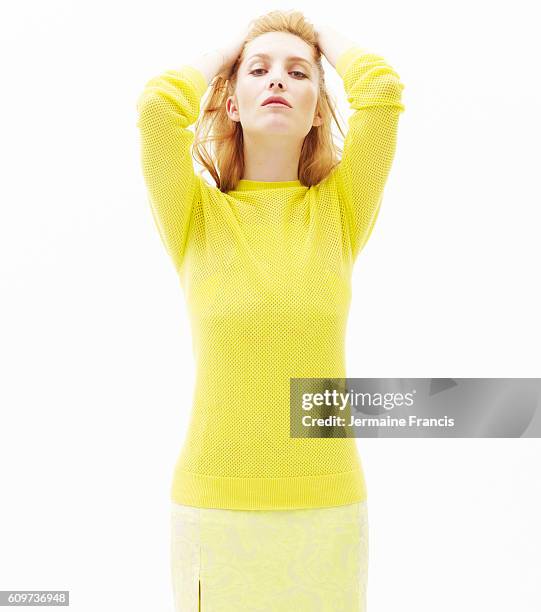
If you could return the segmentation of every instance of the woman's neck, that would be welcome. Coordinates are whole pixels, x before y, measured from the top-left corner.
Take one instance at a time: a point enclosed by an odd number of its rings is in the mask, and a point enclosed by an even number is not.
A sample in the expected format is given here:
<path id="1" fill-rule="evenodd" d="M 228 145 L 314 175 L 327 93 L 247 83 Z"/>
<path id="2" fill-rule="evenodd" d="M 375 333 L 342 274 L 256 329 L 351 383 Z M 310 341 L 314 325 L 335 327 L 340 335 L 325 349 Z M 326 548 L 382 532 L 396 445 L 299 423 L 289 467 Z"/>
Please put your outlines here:
<path id="1" fill-rule="evenodd" d="M 298 180 L 298 167 L 302 145 L 288 144 L 287 138 L 278 137 L 273 139 L 255 140 L 244 137 L 244 168 L 243 179 L 249 180 L 270 182 L 277 181 L 287 181 Z"/>

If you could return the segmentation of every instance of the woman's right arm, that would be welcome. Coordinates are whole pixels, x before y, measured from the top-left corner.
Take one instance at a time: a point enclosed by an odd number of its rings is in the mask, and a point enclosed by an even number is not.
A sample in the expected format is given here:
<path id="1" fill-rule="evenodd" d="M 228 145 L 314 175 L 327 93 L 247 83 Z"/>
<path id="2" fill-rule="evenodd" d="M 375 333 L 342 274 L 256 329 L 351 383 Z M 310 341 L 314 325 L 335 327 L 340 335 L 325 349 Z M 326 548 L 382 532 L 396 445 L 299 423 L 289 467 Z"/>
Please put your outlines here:
<path id="1" fill-rule="evenodd" d="M 222 66 L 223 56 L 221 52 L 210 52 L 175 70 L 168 70 L 147 82 L 137 102 L 138 119 L 137 126 L 140 130 L 141 164 L 153 217 L 164 245 L 178 273 L 183 257 L 192 211 L 200 196 L 201 178 L 196 176 L 190 150 L 195 135 L 187 128 L 197 120 L 200 110 L 200 101 L 209 83 Z"/>
<path id="2" fill-rule="evenodd" d="M 203 179 L 195 174 L 191 153 L 194 134 L 187 128 L 197 120 L 200 110 L 200 102 L 210 83 L 217 74 L 227 77 L 243 46 L 249 28 L 245 26 L 223 47 L 200 56 L 174 70 L 168 70 L 147 82 L 137 102 L 138 119 L 137 124 L 141 138 L 141 163 L 152 213 L 163 243 L 178 273 L 183 259 L 193 209 L 200 196 L 200 188 L 210 187 Z"/>

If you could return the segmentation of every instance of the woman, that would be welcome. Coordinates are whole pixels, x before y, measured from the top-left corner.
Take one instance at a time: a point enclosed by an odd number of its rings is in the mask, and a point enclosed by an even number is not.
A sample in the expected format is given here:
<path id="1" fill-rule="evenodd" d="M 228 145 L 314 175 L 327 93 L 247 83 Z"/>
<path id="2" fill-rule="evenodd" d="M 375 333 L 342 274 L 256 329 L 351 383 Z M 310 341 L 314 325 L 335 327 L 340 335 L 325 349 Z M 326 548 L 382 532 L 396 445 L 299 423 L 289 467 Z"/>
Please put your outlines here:
<path id="1" fill-rule="evenodd" d="M 381 58 L 325 26 L 314 29 L 299 12 L 274 11 L 255 20 L 228 48 L 209 53 L 149 81 L 138 102 L 143 171 L 155 222 L 184 289 L 190 317 L 197 372 L 189 429 L 174 471 L 172 487 L 172 576 L 177 611 L 365 611 L 368 553 L 366 487 L 355 439 L 290 436 L 290 378 L 345 378 L 345 331 L 350 299 L 352 267 L 376 220 L 394 152 L 403 85 L 397 73 Z M 353 111 L 340 160 L 332 137 L 331 118 L 336 118 L 324 81 L 321 54 L 339 73 Z M 193 170 L 191 148 L 217 184 L 212 186 Z M 210 83 L 211 89 L 200 117 L 200 102 Z M 195 134 L 187 128 L 197 121 Z"/>

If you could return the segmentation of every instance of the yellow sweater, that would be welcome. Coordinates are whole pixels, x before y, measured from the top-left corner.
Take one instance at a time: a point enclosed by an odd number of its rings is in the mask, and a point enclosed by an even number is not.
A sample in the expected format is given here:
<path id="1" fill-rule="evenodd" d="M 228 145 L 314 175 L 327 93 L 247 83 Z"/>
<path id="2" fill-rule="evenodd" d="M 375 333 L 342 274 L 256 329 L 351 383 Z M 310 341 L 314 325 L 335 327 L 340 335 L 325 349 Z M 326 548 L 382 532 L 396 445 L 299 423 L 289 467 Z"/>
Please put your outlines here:
<path id="1" fill-rule="evenodd" d="M 379 56 L 354 46 L 340 56 L 336 65 L 352 110 L 340 164 L 319 184 L 308 188 L 296 180 L 281 182 L 241 181 L 226 195 L 194 172 L 191 154 L 194 133 L 187 128 L 196 121 L 207 83 L 201 71 L 187 64 L 149 80 L 137 102 L 142 168 L 152 213 L 164 245 L 178 273 L 189 313 L 196 370 L 189 427 L 172 476 L 171 499 L 180 504 L 209 508 L 256 510 L 325 507 L 355 503 L 366 498 L 365 478 L 354 438 L 290 438 L 290 377 L 345 378 L 345 334 L 350 302 L 352 266 L 372 231 L 394 155 L 403 86 L 397 73 Z"/>

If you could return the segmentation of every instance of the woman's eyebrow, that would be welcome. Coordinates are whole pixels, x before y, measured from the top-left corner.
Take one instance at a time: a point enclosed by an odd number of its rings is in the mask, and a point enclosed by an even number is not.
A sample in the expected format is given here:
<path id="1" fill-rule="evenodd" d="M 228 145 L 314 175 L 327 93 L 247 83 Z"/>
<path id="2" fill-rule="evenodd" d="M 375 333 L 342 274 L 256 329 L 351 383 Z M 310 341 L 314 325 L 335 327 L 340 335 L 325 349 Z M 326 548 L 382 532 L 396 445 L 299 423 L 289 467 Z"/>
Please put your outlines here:
<path id="1" fill-rule="evenodd" d="M 286 58 L 287 60 L 304 62 L 306 64 L 311 67 L 312 67 L 312 65 L 310 61 L 302 57 L 298 56 L 290 56 Z M 256 57 L 260 57 L 266 59 L 270 59 L 269 55 L 265 53 L 256 53 L 248 58 L 247 62 L 248 61 Z"/>

